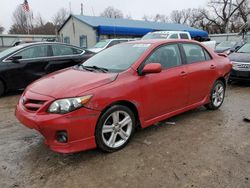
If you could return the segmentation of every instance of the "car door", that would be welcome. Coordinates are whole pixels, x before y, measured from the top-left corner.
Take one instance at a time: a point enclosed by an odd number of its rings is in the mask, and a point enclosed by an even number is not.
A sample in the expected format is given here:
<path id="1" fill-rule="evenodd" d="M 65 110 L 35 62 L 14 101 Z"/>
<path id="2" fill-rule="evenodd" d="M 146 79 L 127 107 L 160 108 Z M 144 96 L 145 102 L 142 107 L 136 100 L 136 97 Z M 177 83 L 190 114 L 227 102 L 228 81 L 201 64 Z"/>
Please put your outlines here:
<path id="1" fill-rule="evenodd" d="M 73 66 L 82 62 L 84 59 L 83 55 L 85 51 L 79 48 L 76 48 L 71 46 L 60 44 L 53 44 L 49 46 L 49 49 L 51 53 L 47 66 L 45 68 L 46 73 L 50 73 L 59 70 L 69 67 Z"/>
<path id="2" fill-rule="evenodd" d="M 178 44 L 168 44 L 160 47 L 153 52 L 147 59 L 144 64 L 155 63 L 160 63 L 162 66 L 162 72 L 155 74 L 151 74 L 145 75 L 142 79 L 144 84 L 145 84 L 142 88 L 143 97 L 145 106 L 146 106 L 145 111 L 146 120 L 148 120 L 185 107 L 187 104 L 188 91 L 186 78 L 187 74 L 187 71 L 185 67 L 182 63 L 182 61 L 179 49 Z"/>
<path id="3" fill-rule="evenodd" d="M 187 78 L 189 86 L 189 105 L 191 105 L 200 102 L 206 98 L 210 92 L 211 88 L 213 84 L 216 79 L 217 74 L 216 71 L 216 66 L 214 62 L 208 52 L 201 46 L 197 44 L 189 43 L 184 43 L 180 45 L 184 48 L 183 49 L 186 59 L 187 67 L 188 74 L 189 73 Z"/>
<path id="4" fill-rule="evenodd" d="M 44 68 L 47 64 L 46 60 L 48 51 L 47 45 L 42 45 L 38 44 L 40 45 L 33 45 L 21 50 L 7 58 L 4 62 L 8 64 L 8 74 L 6 74 L 10 84 L 9 88 L 17 89 L 24 88 L 30 83 L 44 75 L 45 75 Z M 18 60 L 12 60 L 13 58 L 18 57 Z"/>

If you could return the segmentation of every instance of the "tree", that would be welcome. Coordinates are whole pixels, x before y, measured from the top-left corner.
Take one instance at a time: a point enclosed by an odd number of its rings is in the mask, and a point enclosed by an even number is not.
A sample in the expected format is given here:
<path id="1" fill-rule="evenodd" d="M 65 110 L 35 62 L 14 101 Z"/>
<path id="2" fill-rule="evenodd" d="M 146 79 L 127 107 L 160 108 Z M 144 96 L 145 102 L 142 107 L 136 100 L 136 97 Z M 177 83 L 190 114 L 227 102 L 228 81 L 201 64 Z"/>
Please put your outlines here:
<path id="1" fill-rule="evenodd" d="M 31 11 L 28 13 L 24 12 L 22 6 L 18 6 L 14 12 L 13 13 L 13 18 L 12 16 L 13 24 L 8 32 L 11 34 L 27 34 L 31 29 L 32 31 L 33 25 L 33 21 L 32 17 L 33 13 Z"/>
<path id="2" fill-rule="evenodd" d="M 165 23 L 169 22 L 169 20 L 168 16 L 161 14 L 158 14 L 154 15 L 150 15 L 152 16 L 145 15 L 141 18 L 145 21 L 148 21 L 161 22 Z"/>
<path id="3" fill-rule="evenodd" d="M 191 12 L 191 9 L 185 9 L 181 10 L 175 10 L 171 12 L 170 16 L 170 20 L 175 23 L 182 24 L 186 24 L 189 16 L 190 16 Z"/>
<path id="4" fill-rule="evenodd" d="M 5 29 L 4 28 L 4 27 L 0 25 L 0 34 L 2 34 Z"/>
<path id="5" fill-rule="evenodd" d="M 71 14 L 64 8 L 62 8 L 53 16 L 52 21 L 53 19 L 53 23 L 56 27 L 58 29 L 61 27 L 69 16 Z"/>
<path id="6" fill-rule="evenodd" d="M 216 31 L 217 32 L 224 33 L 227 31 L 227 27 L 233 15 L 236 13 L 246 0 L 236 0 L 236 2 L 231 8 L 231 10 L 229 14 L 230 4 L 230 0 L 210 0 L 210 1 L 208 4 L 209 9 L 203 11 L 202 13 L 205 18 L 206 19 L 212 24 Z"/>
<path id="7" fill-rule="evenodd" d="M 118 9 L 114 8 L 110 6 L 106 8 L 100 15 L 101 17 L 114 18 L 122 18 L 124 17 L 122 11 Z"/>

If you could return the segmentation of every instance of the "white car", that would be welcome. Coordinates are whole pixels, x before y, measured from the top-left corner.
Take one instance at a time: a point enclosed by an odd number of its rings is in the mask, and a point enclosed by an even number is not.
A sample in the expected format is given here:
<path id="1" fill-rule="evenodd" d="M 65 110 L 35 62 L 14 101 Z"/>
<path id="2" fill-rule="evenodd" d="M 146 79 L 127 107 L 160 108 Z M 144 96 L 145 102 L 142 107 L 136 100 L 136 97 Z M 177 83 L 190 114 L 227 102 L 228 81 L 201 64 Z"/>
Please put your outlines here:
<path id="1" fill-rule="evenodd" d="M 93 48 L 88 49 L 88 51 L 95 52 L 93 53 L 98 53 L 102 51 L 103 50 L 115 45 L 126 42 L 131 41 L 136 39 L 105 39 L 107 40 L 102 40 L 97 43 Z"/>
<path id="2" fill-rule="evenodd" d="M 154 32 L 150 32 L 142 37 L 142 40 L 153 39 L 186 39 L 191 40 L 191 37 L 189 32 L 179 31 L 158 31 Z"/>

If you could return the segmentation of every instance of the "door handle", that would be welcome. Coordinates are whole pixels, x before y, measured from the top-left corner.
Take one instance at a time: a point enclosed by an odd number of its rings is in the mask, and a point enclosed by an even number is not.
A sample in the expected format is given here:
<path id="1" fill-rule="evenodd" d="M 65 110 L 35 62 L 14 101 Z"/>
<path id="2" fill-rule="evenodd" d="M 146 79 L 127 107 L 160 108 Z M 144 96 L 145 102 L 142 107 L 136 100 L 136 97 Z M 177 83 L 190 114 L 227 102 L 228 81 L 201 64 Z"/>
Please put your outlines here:
<path id="1" fill-rule="evenodd" d="M 215 69 L 216 67 L 216 66 L 212 64 L 211 66 L 210 64 L 210 69 Z"/>

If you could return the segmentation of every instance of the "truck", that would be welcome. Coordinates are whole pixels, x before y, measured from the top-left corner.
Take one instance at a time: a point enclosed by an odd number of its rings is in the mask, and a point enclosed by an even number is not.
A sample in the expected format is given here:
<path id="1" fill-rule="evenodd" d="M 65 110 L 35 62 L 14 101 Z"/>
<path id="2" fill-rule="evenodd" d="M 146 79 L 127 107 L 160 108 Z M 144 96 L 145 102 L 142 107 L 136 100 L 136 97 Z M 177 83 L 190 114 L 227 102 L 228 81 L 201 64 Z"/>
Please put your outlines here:
<path id="1" fill-rule="evenodd" d="M 153 39 L 183 39 L 192 40 L 196 40 L 209 47 L 215 50 L 216 45 L 216 41 L 212 41 L 208 38 L 198 37 L 199 36 L 195 37 L 192 38 L 189 32 L 185 31 L 156 31 L 154 32 L 150 32 L 143 36 L 142 39 L 142 40 Z"/>

